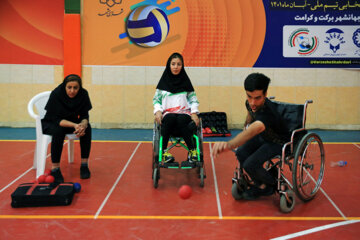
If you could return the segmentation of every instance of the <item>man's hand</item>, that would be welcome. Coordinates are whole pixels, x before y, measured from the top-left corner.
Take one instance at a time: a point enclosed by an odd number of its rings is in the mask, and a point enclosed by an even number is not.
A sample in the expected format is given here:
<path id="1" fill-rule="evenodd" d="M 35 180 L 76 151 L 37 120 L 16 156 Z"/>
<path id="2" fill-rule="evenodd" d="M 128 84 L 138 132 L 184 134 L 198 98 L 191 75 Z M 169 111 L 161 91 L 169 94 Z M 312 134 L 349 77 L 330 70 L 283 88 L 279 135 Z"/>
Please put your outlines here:
<path id="1" fill-rule="evenodd" d="M 216 142 L 213 147 L 212 152 L 213 159 L 214 157 L 215 159 L 218 155 L 219 154 L 225 151 L 226 151 L 230 150 L 230 146 L 229 146 L 228 142 Z"/>
<path id="2" fill-rule="evenodd" d="M 155 114 L 155 122 L 161 125 L 162 119 L 162 112 L 161 111 L 157 111 Z"/>

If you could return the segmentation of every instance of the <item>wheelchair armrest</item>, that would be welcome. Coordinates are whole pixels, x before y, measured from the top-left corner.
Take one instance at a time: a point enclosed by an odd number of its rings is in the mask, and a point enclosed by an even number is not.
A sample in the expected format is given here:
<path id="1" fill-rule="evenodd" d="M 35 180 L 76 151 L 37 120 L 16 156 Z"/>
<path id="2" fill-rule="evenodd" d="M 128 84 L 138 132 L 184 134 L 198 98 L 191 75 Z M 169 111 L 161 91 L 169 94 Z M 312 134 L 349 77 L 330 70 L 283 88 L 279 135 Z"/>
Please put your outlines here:
<path id="1" fill-rule="evenodd" d="M 188 124 L 188 128 L 193 132 L 197 132 L 196 131 L 198 128 L 195 123 L 196 122 L 192 121 Z"/>
<path id="2" fill-rule="evenodd" d="M 300 129 L 296 129 L 292 131 L 291 138 L 291 152 L 293 152 L 294 148 L 295 140 L 295 138 L 296 140 L 295 135 L 301 132 L 305 132 L 306 134 L 306 129 L 304 128 L 298 128 Z"/>
<path id="3" fill-rule="evenodd" d="M 160 124 L 155 121 L 154 122 L 154 129 L 161 130 L 161 124 Z"/>
<path id="4" fill-rule="evenodd" d="M 290 146 L 292 152 L 293 143 L 292 145 L 293 142 L 291 141 L 292 142 L 288 142 L 283 145 L 282 149 L 282 153 L 281 158 L 282 162 L 285 162 L 286 152 L 287 147 Z"/>
<path id="5" fill-rule="evenodd" d="M 199 119 L 200 120 L 198 125 L 197 127 L 194 121 L 191 121 L 189 124 L 189 129 L 195 134 L 199 137 L 200 135 L 202 139 L 203 135 L 202 134 L 202 121 L 203 120 Z"/>
<path id="6" fill-rule="evenodd" d="M 160 124 L 155 121 L 154 121 L 153 136 L 153 142 L 154 140 L 158 140 L 160 139 L 161 131 L 161 124 Z"/>

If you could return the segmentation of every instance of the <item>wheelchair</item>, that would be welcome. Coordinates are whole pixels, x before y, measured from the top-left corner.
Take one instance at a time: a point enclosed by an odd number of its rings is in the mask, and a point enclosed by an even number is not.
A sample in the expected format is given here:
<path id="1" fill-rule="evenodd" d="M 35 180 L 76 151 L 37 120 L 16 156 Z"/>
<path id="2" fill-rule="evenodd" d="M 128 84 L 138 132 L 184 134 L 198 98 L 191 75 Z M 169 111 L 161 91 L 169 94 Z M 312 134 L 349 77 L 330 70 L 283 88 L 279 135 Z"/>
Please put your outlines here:
<path id="1" fill-rule="evenodd" d="M 280 210 L 285 213 L 291 212 L 295 205 L 295 195 L 301 200 L 305 202 L 312 200 L 318 191 L 324 177 L 325 165 L 325 156 L 324 147 L 321 138 L 315 133 L 308 132 L 305 128 L 307 106 L 314 101 L 306 100 L 305 104 L 293 104 L 274 101 L 274 97 L 269 98 L 275 103 L 278 112 L 284 118 L 288 128 L 291 133 L 291 140 L 283 145 L 281 155 L 275 156 L 264 163 L 264 168 L 276 178 L 277 182 L 276 191 L 280 196 Z M 242 199 L 242 192 L 252 184 L 248 176 L 239 163 L 234 172 L 234 176 L 232 179 L 232 187 L 231 191 L 234 199 L 238 200 Z M 289 170 L 285 169 L 286 164 Z"/>
<path id="2" fill-rule="evenodd" d="M 153 136 L 152 147 L 153 145 L 152 158 L 152 177 L 154 189 L 158 187 L 158 182 L 160 178 L 160 168 L 175 169 L 197 169 L 197 173 L 200 179 L 200 187 L 204 187 L 204 179 L 206 178 L 203 157 L 203 145 L 202 124 L 201 119 L 198 127 L 193 121 L 190 123 L 190 127 L 193 131 L 193 138 L 196 144 L 196 149 L 198 158 L 197 161 L 190 164 L 188 161 L 184 161 L 179 164 L 179 162 L 166 163 L 162 161 L 162 152 L 163 154 L 162 143 L 163 138 L 161 135 L 161 125 L 157 123 L 154 123 Z M 178 136 L 181 134 L 175 134 L 174 136 L 170 136 L 169 142 L 172 144 L 165 150 L 168 151 L 175 147 L 182 147 L 188 151 L 190 150 L 187 147 L 183 142 L 181 137 Z"/>

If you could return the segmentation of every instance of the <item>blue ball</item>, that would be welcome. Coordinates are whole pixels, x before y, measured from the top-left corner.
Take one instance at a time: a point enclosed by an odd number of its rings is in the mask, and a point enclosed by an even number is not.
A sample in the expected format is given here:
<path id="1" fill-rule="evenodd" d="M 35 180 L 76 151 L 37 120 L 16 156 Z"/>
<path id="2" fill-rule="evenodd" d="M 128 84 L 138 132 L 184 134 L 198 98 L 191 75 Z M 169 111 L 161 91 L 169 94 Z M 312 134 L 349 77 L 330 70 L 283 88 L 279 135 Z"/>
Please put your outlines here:
<path id="1" fill-rule="evenodd" d="M 74 183 L 73 186 L 76 193 L 77 193 L 81 191 L 81 185 L 78 183 Z"/>
<path id="2" fill-rule="evenodd" d="M 135 43 L 140 46 L 147 47 L 153 47 L 158 45 L 163 42 L 166 38 L 169 32 L 169 22 L 166 14 L 159 8 L 155 6 L 149 5 L 145 5 L 134 9 L 130 14 L 127 20 L 126 26 L 128 35 L 131 41 Z"/>

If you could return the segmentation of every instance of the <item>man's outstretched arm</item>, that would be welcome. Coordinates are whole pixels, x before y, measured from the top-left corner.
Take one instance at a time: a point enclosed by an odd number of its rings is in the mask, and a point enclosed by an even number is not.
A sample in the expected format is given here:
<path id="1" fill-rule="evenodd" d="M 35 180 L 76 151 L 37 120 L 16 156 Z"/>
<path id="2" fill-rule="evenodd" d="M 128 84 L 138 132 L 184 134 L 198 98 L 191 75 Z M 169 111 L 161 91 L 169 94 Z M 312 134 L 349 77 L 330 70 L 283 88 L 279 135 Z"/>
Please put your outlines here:
<path id="1" fill-rule="evenodd" d="M 244 144 L 249 140 L 255 136 L 259 134 L 265 130 L 265 125 L 260 121 L 255 121 L 247 128 L 245 129 L 231 140 L 227 142 L 216 142 L 213 147 L 212 151 L 212 155 L 215 159 L 216 158 L 218 154 L 223 153 L 221 152 L 229 150 L 240 146 Z"/>

